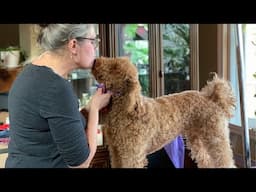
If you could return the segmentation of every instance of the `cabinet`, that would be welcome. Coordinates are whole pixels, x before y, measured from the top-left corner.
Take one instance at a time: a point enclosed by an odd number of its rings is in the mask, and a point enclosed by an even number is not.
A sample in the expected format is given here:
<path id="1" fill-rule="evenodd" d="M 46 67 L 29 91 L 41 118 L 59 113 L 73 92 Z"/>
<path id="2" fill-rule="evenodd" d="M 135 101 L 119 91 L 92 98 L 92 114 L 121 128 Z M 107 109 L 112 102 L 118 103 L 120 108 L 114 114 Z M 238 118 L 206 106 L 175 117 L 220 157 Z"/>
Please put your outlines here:
<path id="1" fill-rule="evenodd" d="M 108 146 L 104 144 L 104 136 L 103 138 L 103 145 L 98 146 L 97 149 L 96 153 L 91 163 L 90 168 L 110 168 L 110 159 L 109 152 L 107 147 Z M 86 118 L 84 119 L 88 119 L 88 112 L 84 109 L 83 109 L 79 112 Z"/>

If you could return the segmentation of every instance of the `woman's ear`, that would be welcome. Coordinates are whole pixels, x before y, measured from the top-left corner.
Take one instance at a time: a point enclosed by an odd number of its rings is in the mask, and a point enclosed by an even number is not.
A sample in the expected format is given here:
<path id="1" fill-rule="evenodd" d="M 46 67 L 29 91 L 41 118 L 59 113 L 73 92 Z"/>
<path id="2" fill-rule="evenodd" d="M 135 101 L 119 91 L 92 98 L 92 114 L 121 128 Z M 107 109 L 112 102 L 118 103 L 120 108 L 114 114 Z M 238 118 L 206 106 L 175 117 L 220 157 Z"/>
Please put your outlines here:
<path id="1" fill-rule="evenodd" d="M 69 40 L 68 44 L 68 48 L 69 50 L 72 54 L 76 54 L 77 52 L 77 40 L 76 39 L 73 39 Z"/>

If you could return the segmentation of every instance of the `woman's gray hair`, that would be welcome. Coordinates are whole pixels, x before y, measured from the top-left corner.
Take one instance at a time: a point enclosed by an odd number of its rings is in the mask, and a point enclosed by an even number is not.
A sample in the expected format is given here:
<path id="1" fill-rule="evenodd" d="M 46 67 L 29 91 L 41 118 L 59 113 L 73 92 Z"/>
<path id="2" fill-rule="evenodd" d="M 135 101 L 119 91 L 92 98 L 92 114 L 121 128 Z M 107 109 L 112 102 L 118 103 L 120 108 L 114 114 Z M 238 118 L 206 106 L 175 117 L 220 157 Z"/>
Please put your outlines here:
<path id="1" fill-rule="evenodd" d="M 52 51 L 57 50 L 63 48 L 63 47 L 69 40 L 80 37 L 87 37 L 92 31 L 92 29 L 96 26 L 93 24 L 41 24 L 40 26 L 41 28 L 38 35 L 37 41 L 42 49 L 44 50 L 42 51 Z"/>

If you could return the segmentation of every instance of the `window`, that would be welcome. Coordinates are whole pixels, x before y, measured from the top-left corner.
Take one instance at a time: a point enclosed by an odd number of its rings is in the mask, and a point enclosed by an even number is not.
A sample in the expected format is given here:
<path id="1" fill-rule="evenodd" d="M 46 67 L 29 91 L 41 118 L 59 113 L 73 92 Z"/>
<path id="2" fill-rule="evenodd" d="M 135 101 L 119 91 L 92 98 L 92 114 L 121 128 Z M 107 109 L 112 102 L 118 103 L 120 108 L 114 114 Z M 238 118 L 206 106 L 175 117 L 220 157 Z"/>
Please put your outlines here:
<path id="1" fill-rule="evenodd" d="M 140 83 L 142 88 L 142 94 L 148 96 L 150 95 L 149 90 L 149 50 L 148 29 L 148 25 L 146 24 L 120 24 L 119 26 L 118 24 L 119 34 L 118 32 L 119 38 L 118 47 L 119 47 L 118 51 L 118 55 L 122 56 L 126 56 L 130 58 L 131 62 L 138 68 L 139 78 Z"/>
<path id="2" fill-rule="evenodd" d="M 156 97 L 164 94 L 182 91 L 188 89 L 198 89 L 199 85 L 198 52 L 198 25 L 180 24 L 112 24 L 99 27 L 103 31 L 102 36 L 103 42 L 105 38 L 106 40 L 105 44 L 109 46 L 108 49 L 103 50 L 104 55 L 112 57 L 119 56 L 129 56 L 133 64 L 137 66 L 139 74 L 139 79 L 142 86 L 142 94 L 152 97 Z M 175 56 L 173 61 L 172 56 Z M 170 79 L 174 81 L 169 82 Z"/>
<path id="3" fill-rule="evenodd" d="M 250 151 L 251 155 L 252 165 L 255 165 L 256 161 L 256 147 L 255 149 L 256 143 L 256 117 L 255 113 L 256 109 L 256 79 L 253 75 L 256 71 L 256 67 L 255 63 L 256 57 L 256 47 L 255 43 L 256 35 L 256 24 L 232 24 L 228 26 L 228 34 L 229 50 L 228 75 L 230 79 L 233 89 L 237 99 L 237 104 L 234 116 L 230 121 L 231 127 L 231 131 L 233 130 L 233 133 L 231 132 L 231 138 L 234 151 L 235 155 L 240 157 L 241 162 L 241 166 L 245 165 L 245 161 L 241 160 L 246 156 L 247 152 L 245 152 L 246 146 L 246 132 L 242 126 L 241 113 L 240 111 L 242 107 L 240 102 L 239 87 L 237 64 L 239 57 L 236 47 L 236 41 L 237 35 L 236 30 L 239 29 L 240 41 L 240 48 L 243 61 L 244 76 L 243 83 L 244 88 L 245 92 L 243 93 L 244 97 L 244 108 L 246 112 L 247 122 L 249 130 L 250 146 Z"/>
<path id="4" fill-rule="evenodd" d="M 190 89 L 190 24 L 162 24 L 162 42 L 163 54 L 164 76 L 164 94 L 168 94 L 182 91 Z"/>
<path id="5" fill-rule="evenodd" d="M 245 85 L 247 94 L 246 95 L 247 101 L 248 117 L 248 122 L 249 128 L 256 129 L 256 118 L 255 114 L 256 108 L 256 96 L 255 98 L 256 92 L 256 78 L 252 75 L 256 73 L 256 63 L 255 65 L 256 57 L 256 46 L 255 42 L 256 36 L 256 24 L 246 24 L 244 25 L 245 31 L 244 37 L 245 39 L 245 55 L 246 75 L 246 80 Z"/>

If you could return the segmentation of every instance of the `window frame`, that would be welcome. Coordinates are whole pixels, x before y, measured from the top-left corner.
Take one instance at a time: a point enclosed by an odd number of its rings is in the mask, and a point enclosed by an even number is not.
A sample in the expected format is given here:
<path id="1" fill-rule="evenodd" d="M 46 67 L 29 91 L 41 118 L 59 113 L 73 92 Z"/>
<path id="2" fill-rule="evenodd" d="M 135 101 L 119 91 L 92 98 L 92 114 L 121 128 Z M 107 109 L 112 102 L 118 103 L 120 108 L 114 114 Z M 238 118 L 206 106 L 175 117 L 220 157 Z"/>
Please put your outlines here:
<path id="1" fill-rule="evenodd" d="M 217 27 L 217 39 L 218 61 L 217 65 L 218 73 L 219 74 L 225 79 L 232 81 L 231 76 L 231 47 L 231 34 L 231 29 L 232 25 L 239 25 L 237 24 L 218 24 Z M 242 122 L 242 119 L 240 125 L 229 122 L 229 126 L 231 134 L 239 135 L 243 139 L 241 139 L 243 147 L 242 150 L 242 154 L 234 154 L 235 158 L 240 159 L 237 163 L 239 167 L 251 167 L 251 163 L 256 163 L 255 160 L 251 160 L 251 150 L 252 146 L 250 145 L 250 141 L 254 141 L 255 139 L 255 134 L 249 127 L 249 131 L 244 128 L 247 127 L 249 117 L 246 122 Z M 241 102 L 244 98 L 243 99 L 244 94 L 241 94 L 241 100 L 239 95 L 237 99 Z M 242 106 L 245 104 L 239 102 L 240 108 L 244 108 L 246 111 L 246 107 Z M 238 84 L 239 82 L 239 77 L 238 79 Z M 240 89 L 239 87 L 238 85 L 238 89 Z M 240 61 L 235 61 L 238 62 Z M 241 119 L 241 114 L 240 117 Z"/>
<path id="2" fill-rule="evenodd" d="M 164 94 L 164 80 L 160 74 L 163 70 L 163 65 L 162 60 L 163 56 L 162 53 L 162 49 L 161 24 L 148 24 L 149 49 L 149 62 L 150 68 L 149 73 L 150 82 L 149 91 L 152 97 L 156 97 L 160 96 Z M 101 56 L 114 57 L 118 56 L 119 51 L 118 50 L 118 24 L 99 24 L 99 33 L 101 41 L 101 45 L 100 50 Z M 190 24 L 190 47 L 191 52 L 190 59 L 190 72 L 191 76 L 190 77 L 191 89 L 199 90 L 199 35 L 198 30 L 199 24 Z"/>

